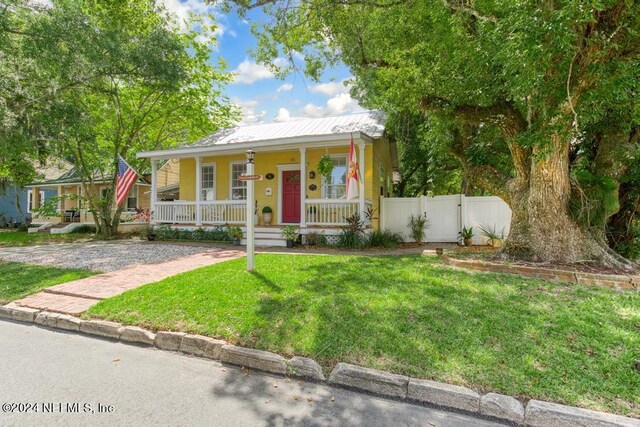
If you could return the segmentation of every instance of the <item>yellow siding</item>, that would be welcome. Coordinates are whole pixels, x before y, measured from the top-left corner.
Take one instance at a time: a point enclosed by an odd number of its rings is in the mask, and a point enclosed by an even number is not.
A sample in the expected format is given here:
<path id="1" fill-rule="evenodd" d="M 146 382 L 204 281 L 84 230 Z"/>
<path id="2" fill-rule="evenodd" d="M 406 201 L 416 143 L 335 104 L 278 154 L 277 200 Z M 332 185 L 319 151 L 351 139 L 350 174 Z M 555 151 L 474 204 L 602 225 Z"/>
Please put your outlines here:
<path id="1" fill-rule="evenodd" d="M 255 160 L 255 173 L 264 176 L 271 172 L 276 178 L 270 180 L 264 179 L 255 183 L 255 191 L 259 212 L 265 206 L 270 206 L 273 211 L 274 224 L 278 217 L 278 195 L 279 186 L 278 165 L 298 165 L 300 161 L 300 153 L 298 149 L 290 151 L 263 153 L 257 153 Z M 385 173 L 391 173 L 391 160 L 388 142 L 378 139 L 373 145 L 367 145 L 365 152 L 365 197 L 373 202 L 375 215 L 374 228 L 378 228 L 378 220 L 379 188 L 378 183 L 380 161 L 385 164 Z M 318 199 L 322 197 L 321 188 L 321 177 L 317 170 L 317 164 L 324 153 L 348 155 L 349 146 L 324 149 L 307 149 L 306 154 L 307 171 L 306 184 L 306 195 L 308 199 Z M 240 155 L 208 157 L 202 159 L 202 164 L 215 163 L 216 167 L 216 200 L 230 200 L 230 162 L 246 160 L 245 154 Z M 180 180 L 180 200 L 195 201 L 195 159 L 189 158 L 180 160 L 179 172 Z M 315 178 L 311 179 L 308 175 L 310 171 L 315 171 Z M 311 184 L 315 184 L 317 188 L 314 192 L 308 188 Z M 266 196 L 268 186 L 272 191 L 271 196 Z"/>

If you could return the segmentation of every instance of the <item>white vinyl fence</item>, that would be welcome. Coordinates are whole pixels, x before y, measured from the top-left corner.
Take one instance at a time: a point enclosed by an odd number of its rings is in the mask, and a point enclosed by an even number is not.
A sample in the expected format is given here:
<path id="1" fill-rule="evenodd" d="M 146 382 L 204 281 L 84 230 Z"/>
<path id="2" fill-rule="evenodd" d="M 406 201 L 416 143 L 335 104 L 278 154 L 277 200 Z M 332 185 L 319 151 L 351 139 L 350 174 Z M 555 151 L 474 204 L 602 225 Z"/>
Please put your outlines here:
<path id="1" fill-rule="evenodd" d="M 387 229 L 402 234 L 406 241 L 411 241 L 407 225 L 411 215 L 425 215 L 429 222 L 429 226 L 426 230 L 426 242 L 457 242 L 459 233 L 463 226 L 473 227 L 475 235 L 473 239 L 473 244 L 487 244 L 487 238 L 479 231 L 479 226 L 484 225 L 495 228 L 498 233 L 504 232 L 505 238 L 509 231 L 511 219 L 511 209 L 501 198 L 494 196 L 467 197 L 463 195 L 450 195 L 430 197 L 424 196 L 413 198 L 380 198 L 380 221 L 381 229 Z"/>

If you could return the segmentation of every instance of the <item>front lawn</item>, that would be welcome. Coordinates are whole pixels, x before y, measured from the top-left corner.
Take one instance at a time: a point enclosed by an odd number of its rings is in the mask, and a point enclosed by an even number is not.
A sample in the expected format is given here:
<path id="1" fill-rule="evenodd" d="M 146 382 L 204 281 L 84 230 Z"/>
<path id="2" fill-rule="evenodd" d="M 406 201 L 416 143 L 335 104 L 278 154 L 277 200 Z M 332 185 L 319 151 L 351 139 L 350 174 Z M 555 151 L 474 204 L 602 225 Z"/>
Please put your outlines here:
<path id="1" fill-rule="evenodd" d="M 640 416 L 640 372 L 632 369 L 633 359 L 640 359 L 640 293 L 618 293 L 610 289 L 553 283 L 507 275 L 464 272 L 441 265 L 436 258 L 285 255 L 259 254 L 256 260 L 258 274 L 246 274 L 244 258 L 184 273 L 101 302 L 89 310 L 88 315 L 156 329 L 178 330 L 219 337 L 240 345 L 273 351 L 285 355 L 299 354 L 314 358 L 326 368 L 344 362 L 524 397 L 555 401 L 636 416 Z"/>
<path id="2" fill-rule="evenodd" d="M 64 269 L 11 262 L 4 262 L 0 261 L 0 305 L 13 300 L 19 299 L 36 292 L 42 289 L 66 282 L 90 276 L 96 273 L 85 270 L 71 269 Z"/>
<path id="3" fill-rule="evenodd" d="M 51 243 L 60 243 L 90 240 L 96 237 L 92 234 L 77 233 L 59 234 L 31 233 L 19 231 L 0 231 L 0 248 L 3 247 L 26 246 Z"/>

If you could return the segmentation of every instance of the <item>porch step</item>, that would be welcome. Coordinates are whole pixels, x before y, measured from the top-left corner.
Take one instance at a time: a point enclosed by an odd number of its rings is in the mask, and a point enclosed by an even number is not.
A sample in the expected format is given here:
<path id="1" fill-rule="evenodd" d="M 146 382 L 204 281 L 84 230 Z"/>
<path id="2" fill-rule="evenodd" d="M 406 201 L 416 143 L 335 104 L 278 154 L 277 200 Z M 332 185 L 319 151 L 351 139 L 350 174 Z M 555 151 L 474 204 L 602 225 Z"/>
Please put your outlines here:
<path id="1" fill-rule="evenodd" d="M 286 241 L 281 238 L 261 238 L 257 236 L 254 238 L 255 246 L 270 247 L 286 247 Z M 246 245 L 247 241 L 246 239 L 241 239 L 241 245 Z"/>

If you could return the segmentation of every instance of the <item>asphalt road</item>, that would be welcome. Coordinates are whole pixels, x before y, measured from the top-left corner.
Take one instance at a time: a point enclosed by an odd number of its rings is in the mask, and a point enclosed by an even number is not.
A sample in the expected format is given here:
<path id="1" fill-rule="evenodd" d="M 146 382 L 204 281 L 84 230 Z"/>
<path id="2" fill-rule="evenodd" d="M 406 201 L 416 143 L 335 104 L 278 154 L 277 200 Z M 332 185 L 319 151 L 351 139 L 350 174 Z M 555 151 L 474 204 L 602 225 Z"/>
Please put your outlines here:
<path id="1" fill-rule="evenodd" d="M 370 396 L 317 384 L 283 378 L 223 365 L 216 362 L 158 350 L 127 345 L 75 334 L 68 334 L 0 320 L 0 425 L 93 425 L 140 425 L 275 426 L 283 425 L 390 426 L 412 425 L 421 426 L 488 426 L 497 424 L 463 415 Z M 25 405 L 32 405 L 30 413 L 19 413 L 29 408 Z"/>

